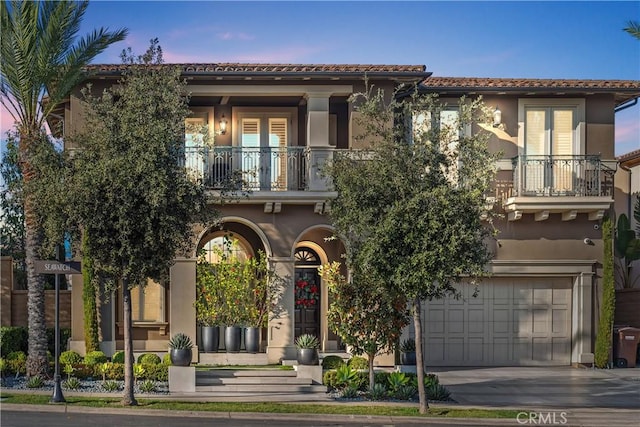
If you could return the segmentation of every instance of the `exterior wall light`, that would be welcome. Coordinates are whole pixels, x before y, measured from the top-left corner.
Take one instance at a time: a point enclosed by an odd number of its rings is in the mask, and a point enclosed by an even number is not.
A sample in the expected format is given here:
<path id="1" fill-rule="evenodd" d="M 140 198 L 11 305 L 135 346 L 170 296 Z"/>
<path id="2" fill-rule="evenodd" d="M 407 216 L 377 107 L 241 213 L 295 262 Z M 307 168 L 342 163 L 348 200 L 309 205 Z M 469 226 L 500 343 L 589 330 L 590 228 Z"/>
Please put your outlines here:
<path id="1" fill-rule="evenodd" d="M 219 125 L 219 132 L 221 135 L 225 135 L 227 131 L 227 121 L 225 118 L 224 114 L 223 114 L 220 120 Z"/>
<path id="2" fill-rule="evenodd" d="M 496 106 L 496 107 L 493 113 L 493 126 L 496 127 L 500 126 L 500 125 L 502 121 L 502 113 L 500 109 Z"/>

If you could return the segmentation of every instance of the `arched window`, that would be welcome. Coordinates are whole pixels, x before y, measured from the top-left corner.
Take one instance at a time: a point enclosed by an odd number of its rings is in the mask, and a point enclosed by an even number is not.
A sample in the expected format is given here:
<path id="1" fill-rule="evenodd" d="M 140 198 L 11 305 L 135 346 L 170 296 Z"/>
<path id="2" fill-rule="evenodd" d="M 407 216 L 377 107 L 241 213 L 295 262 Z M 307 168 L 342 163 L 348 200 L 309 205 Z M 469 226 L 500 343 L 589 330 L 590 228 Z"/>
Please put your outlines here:
<path id="1" fill-rule="evenodd" d="M 239 236 L 231 236 L 227 234 L 219 234 L 221 235 L 216 235 L 203 245 L 206 260 L 210 263 L 216 263 L 220 262 L 219 256 L 220 250 L 226 257 L 235 258 L 241 261 L 245 261 L 254 256 L 253 252 L 249 243 L 243 238 Z"/>

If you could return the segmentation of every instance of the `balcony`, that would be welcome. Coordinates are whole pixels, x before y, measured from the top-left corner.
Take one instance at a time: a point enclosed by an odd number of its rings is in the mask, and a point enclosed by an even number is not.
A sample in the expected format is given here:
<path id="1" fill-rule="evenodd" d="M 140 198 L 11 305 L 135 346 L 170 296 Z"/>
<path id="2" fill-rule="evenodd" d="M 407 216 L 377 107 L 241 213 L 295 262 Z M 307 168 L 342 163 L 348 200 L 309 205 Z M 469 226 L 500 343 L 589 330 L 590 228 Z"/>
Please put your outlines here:
<path id="1" fill-rule="evenodd" d="M 510 221 L 519 220 L 523 214 L 534 214 L 536 221 L 546 220 L 552 212 L 561 214 L 563 221 L 574 220 L 579 213 L 587 213 L 589 220 L 600 220 L 613 202 L 613 175 L 615 171 L 606 166 L 598 156 L 522 156 L 512 158 L 513 174 L 513 185 L 504 196 L 504 206 Z"/>
<path id="2" fill-rule="evenodd" d="M 333 155 L 333 147 L 230 147 L 186 146 L 184 154 L 184 165 L 190 175 L 202 182 L 208 190 L 220 190 L 227 189 L 250 191 L 249 201 L 254 202 L 259 201 L 269 202 L 280 201 L 313 204 L 322 203 L 330 197 L 330 188 L 321 174 L 322 165 Z"/>

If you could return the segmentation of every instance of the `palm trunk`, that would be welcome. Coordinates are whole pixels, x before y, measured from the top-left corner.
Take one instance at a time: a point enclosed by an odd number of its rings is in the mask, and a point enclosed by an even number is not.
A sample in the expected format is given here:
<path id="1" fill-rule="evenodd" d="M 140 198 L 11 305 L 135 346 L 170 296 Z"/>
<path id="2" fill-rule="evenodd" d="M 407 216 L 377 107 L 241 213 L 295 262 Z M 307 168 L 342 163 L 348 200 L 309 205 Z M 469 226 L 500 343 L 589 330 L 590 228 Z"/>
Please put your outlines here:
<path id="1" fill-rule="evenodd" d="M 123 282 L 123 304 L 124 326 L 124 352 L 125 356 L 124 375 L 125 380 L 124 387 L 124 394 L 122 404 L 126 406 L 133 406 L 138 405 L 134 395 L 134 387 L 133 364 L 134 357 L 133 354 L 132 338 L 131 334 L 132 330 L 132 316 L 131 291 L 129 287 L 128 280 L 124 279 Z"/>
<path id="2" fill-rule="evenodd" d="M 27 303 L 28 321 L 28 356 L 26 366 L 26 376 L 47 376 L 49 368 L 47 356 L 47 338 L 46 331 L 44 278 L 35 272 L 35 260 L 39 258 L 37 251 L 42 245 L 43 240 L 36 213 L 33 198 L 25 189 L 24 202 L 25 232 L 25 256 L 27 279 L 28 299 Z M 31 153 L 33 145 L 37 142 L 36 138 L 28 134 L 21 133 L 21 142 L 19 148 L 19 159 L 23 180 L 23 188 L 28 189 L 28 183 L 34 181 L 36 172 L 31 165 Z"/>
<path id="3" fill-rule="evenodd" d="M 420 300 L 416 298 L 413 302 L 413 308 L 412 306 L 413 313 L 415 334 L 416 352 L 416 365 L 419 400 L 419 410 L 420 414 L 426 414 L 429 408 L 425 389 L 424 378 L 424 371 L 422 337 L 421 308 L 421 304 Z"/>

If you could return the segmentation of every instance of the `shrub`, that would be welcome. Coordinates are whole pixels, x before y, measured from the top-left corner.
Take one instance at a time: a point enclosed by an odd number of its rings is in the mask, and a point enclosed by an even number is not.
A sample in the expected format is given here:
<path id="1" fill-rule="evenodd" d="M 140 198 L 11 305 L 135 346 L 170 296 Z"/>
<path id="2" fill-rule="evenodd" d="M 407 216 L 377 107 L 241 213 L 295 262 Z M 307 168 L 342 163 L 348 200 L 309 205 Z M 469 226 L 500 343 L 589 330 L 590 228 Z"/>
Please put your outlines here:
<path id="1" fill-rule="evenodd" d="M 384 384 L 382 383 L 375 383 L 373 388 L 369 391 L 370 398 L 373 400 L 382 400 L 387 398 L 387 390 Z"/>
<path id="2" fill-rule="evenodd" d="M 73 365 L 73 372 L 76 377 L 80 379 L 85 379 L 96 376 L 97 372 L 96 373 L 95 365 L 89 365 L 82 363 L 77 364 Z"/>
<path id="3" fill-rule="evenodd" d="M 108 380 L 124 380 L 124 364 L 120 363 L 110 363 L 104 373 L 104 377 Z"/>
<path id="4" fill-rule="evenodd" d="M 27 357 L 25 353 L 21 351 L 16 351 L 9 353 L 6 357 L 7 360 L 9 360 L 26 361 Z"/>
<path id="5" fill-rule="evenodd" d="M 59 361 L 60 361 L 60 364 L 65 365 L 73 365 L 78 364 L 83 362 L 83 360 L 82 356 L 78 353 L 72 350 L 68 350 L 70 351 L 65 351 L 61 353 Z"/>
<path id="6" fill-rule="evenodd" d="M 0 329 L 0 356 L 5 357 L 10 353 L 20 351 L 24 353 L 28 352 L 28 331 L 26 327 L 18 327 L 2 326 Z"/>
<path id="7" fill-rule="evenodd" d="M 390 393 L 395 394 L 400 389 L 405 386 L 409 384 L 410 379 L 405 373 L 399 372 L 391 372 L 387 378 L 387 383 L 389 387 Z"/>
<path id="8" fill-rule="evenodd" d="M 162 360 L 162 363 L 165 365 L 171 365 L 171 361 L 170 354 L 168 353 L 166 354 L 165 354 Z"/>
<path id="9" fill-rule="evenodd" d="M 117 351 L 112 355 L 111 359 L 112 363 L 115 363 L 124 364 L 124 357 L 125 359 L 124 351 Z"/>
<path id="10" fill-rule="evenodd" d="M 358 386 L 358 375 L 357 371 L 348 365 L 343 365 L 336 369 L 336 373 L 335 388 L 339 389 L 343 389 L 350 386 Z"/>
<path id="11" fill-rule="evenodd" d="M 155 354 L 151 353 L 146 353 L 140 355 L 137 360 L 137 363 L 142 364 L 147 364 L 152 365 L 158 364 L 162 363 L 160 357 Z"/>
<path id="12" fill-rule="evenodd" d="M 153 380 L 147 379 L 143 381 L 142 381 L 139 386 L 140 391 L 141 391 L 145 393 L 150 393 L 156 390 L 155 382 Z"/>
<path id="13" fill-rule="evenodd" d="M 410 400 L 414 398 L 417 392 L 417 388 L 410 384 L 406 384 L 401 386 L 393 392 L 393 398 L 400 400 Z"/>
<path id="14" fill-rule="evenodd" d="M 108 360 L 105 354 L 101 351 L 91 351 L 85 356 L 84 361 L 85 364 L 91 366 L 95 366 L 95 365 L 107 362 Z"/>
<path id="15" fill-rule="evenodd" d="M 77 390 L 81 387 L 81 383 L 79 379 L 74 377 L 70 377 L 62 383 L 63 387 L 69 390 Z"/>
<path id="16" fill-rule="evenodd" d="M 140 379 L 147 379 L 157 381 L 168 381 L 168 365 L 160 364 L 146 364 L 142 365 L 138 365 L 144 370 L 135 378 Z"/>
<path id="17" fill-rule="evenodd" d="M 317 349 L 319 346 L 319 341 L 317 337 L 313 335 L 309 334 L 303 334 L 298 337 L 294 342 L 295 346 L 299 349 Z"/>
<path id="18" fill-rule="evenodd" d="M 336 370 L 328 370 L 324 372 L 323 377 L 323 384 L 326 385 L 329 391 L 336 389 L 337 374 Z"/>
<path id="19" fill-rule="evenodd" d="M 324 357 L 322 361 L 322 366 L 324 370 L 332 369 L 336 369 L 340 366 L 345 364 L 344 360 L 339 356 L 335 355 L 329 355 L 325 357 Z"/>
<path id="20" fill-rule="evenodd" d="M 26 385 L 27 388 L 42 388 L 44 385 L 44 381 L 41 376 L 36 375 L 29 378 Z"/>
<path id="21" fill-rule="evenodd" d="M 450 393 L 445 387 L 437 383 L 425 388 L 426 393 L 429 400 L 440 401 L 446 401 L 450 400 Z"/>
<path id="22" fill-rule="evenodd" d="M 340 392 L 341 397 L 346 398 L 354 398 L 358 397 L 358 387 L 356 387 L 351 385 L 342 389 L 341 394 Z"/>
<path id="23" fill-rule="evenodd" d="M 359 356 L 352 356 L 354 357 L 350 358 L 347 364 L 353 369 L 357 370 L 362 369 L 368 369 L 369 365 L 368 366 L 368 361 L 366 358 Z"/>
<path id="24" fill-rule="evenodd" d="M 120 389 L 120 384 L 118 381 L 112 380 L 107 380 L 102 383 L 102 387 L 105 391 L 112 392 L 119 391 Z"/>

